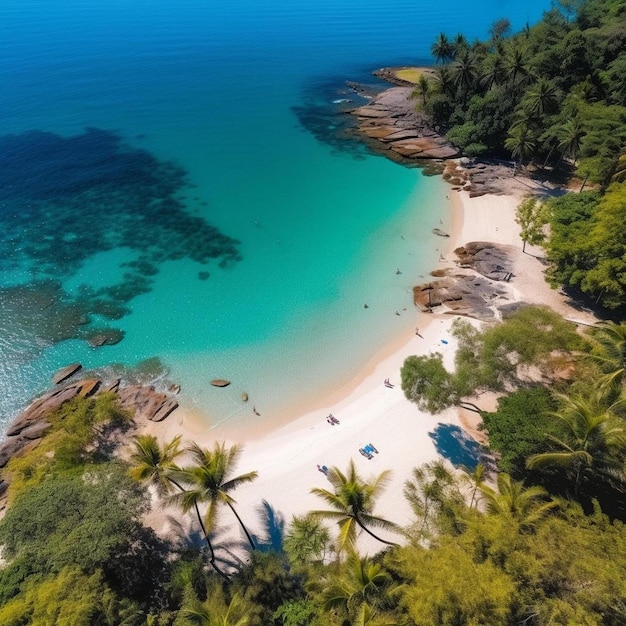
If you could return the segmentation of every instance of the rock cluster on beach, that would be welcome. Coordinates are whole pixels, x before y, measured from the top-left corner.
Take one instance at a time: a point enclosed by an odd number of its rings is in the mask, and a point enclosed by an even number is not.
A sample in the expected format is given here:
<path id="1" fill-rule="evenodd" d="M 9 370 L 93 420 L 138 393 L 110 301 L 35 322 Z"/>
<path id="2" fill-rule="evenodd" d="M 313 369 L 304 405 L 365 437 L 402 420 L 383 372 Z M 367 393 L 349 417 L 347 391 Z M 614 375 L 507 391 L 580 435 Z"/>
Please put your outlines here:
<path id="1" fill-rule="evenodd" d="M 370 147 L 394 160 L 405 163 L 417 160 L 432 159 L 448 159 L 458 155 L 458 150 L 427 124 L 425 119 L 415 111 L 415 100 L 411 98 L 413 87 L 394 87 L 384 91 L 373 98 L 370 103 L 352 110 L 351 113 L 357 117 L 357 132 L 368 139 Z"/>
<path id="2" fill-rule="evenodd" d="M 53 378 L 54 387 L 35 400 L 14 419 L 6 433 L 7 438 L 0 447 L 0 467 L 4 467 L 12 457 L 35 447 L 39 444 L 41 438 L 50 427 L 46 416 L 70 400 L 78 396 L 86 398 L 100 393 L 113 392 L 117 395 L 121 408 L 128 411 L 134 418 L 158 422 L 163 420 L 178 407 L 178 402 L 170 396 L 157 390 L 153 385 L 123 385 L 119 378 L 107 382 L 97 377 L 68 381 L 81 368 L 80 364 L 72 364 L 58 371 Z"/>
<path id="3" fill-rule="evenodd" d="M 433 272 L 434 280 L 418 285 L 413 289 L 415 305 L 423 312 L 430 312 L 435 308 L 444 305 L 449 312 L 458 315 L 462 315 L 485 321 L 494 319 L 500 307 L 510 303 L 511 297 L 510 290 L 506 284 L 513 277 L 511 260 L 506 246 L 482 242 L 472 242 L 454 250 L 459 260 L 456 268 L 439 269 Z"/>

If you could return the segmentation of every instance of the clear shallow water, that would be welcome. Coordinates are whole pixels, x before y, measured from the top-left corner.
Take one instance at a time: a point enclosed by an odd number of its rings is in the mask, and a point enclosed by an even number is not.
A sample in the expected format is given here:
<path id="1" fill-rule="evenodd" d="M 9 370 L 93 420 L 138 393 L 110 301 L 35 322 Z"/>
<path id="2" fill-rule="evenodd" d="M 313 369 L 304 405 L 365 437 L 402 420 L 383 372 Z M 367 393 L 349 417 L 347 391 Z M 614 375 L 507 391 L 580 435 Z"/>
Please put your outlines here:
<path id="1" fill-rule="evenodd" d="M 131 367 L 158 356 L 171 379 L 183 385 L 183 399 L 215 421 L 249 419 L 252 411 L 239 400 L 243 390 L 264 415 L 274 415 L 349 380 L 391 338 L 414 325 L 410 288 L 435 261 L 440 243 L 430 230 L 448 217 L 444 183 L 335 141 L 332 99 L 346 97 L 345 80 L 367 80 L 376 66 L 430 62 L 429 46 L 440 31 L 483 38 L 494 20 L 507 16 L 516 30 L 539 18 L 547 2 L 416 3 L 404 0 L 385 2 L 338 0 L 249 2 L 115 0 L 106 2 L 4 0 L 0 7 L 0 160 L 0 231 L 0 419 L 4 424 L 31 396 L 46 387 L 52 372 L 71 361 L 81 361 L 87 369 L 121 362 Z M 93 349 L 81 337 L 108 327 L 125 333 L 120 344 Z M 213 377 L 229 377 L 234 385 L 222 391 L 207 385 Z"/>

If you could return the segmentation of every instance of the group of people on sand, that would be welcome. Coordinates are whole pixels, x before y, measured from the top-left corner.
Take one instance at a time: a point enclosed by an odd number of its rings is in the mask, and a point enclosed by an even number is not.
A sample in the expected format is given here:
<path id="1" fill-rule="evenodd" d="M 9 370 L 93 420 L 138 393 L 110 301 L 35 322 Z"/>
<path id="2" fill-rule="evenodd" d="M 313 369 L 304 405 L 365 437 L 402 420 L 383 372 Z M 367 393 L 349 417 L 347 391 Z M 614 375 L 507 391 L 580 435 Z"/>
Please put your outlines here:
<path id="1" fill-rule="evenodd" d="M 394 384 L 390 383 L 389 377 L 384 380 L 384 383 L 385 387 L 390 388 L 394 388 L 395 386 Z"/>

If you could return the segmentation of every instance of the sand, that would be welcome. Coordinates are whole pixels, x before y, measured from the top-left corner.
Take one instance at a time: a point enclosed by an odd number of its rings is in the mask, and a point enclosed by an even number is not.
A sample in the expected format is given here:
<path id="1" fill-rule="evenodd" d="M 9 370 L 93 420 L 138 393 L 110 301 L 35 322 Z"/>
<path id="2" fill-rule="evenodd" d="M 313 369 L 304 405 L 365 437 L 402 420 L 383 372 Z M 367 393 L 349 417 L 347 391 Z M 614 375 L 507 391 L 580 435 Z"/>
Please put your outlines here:
<path id="1" fill-rule="evenodd" d="M 261 538 L 266 536 L 268 505 L 274 515 L 288 524 L 292 517 L 326 505 L 309 491 L 314 487 L 332 488 L 316 465 L 336 466 L 344 472 L 352 458 L 360 474 L 366 478 L 391 469 L 391 479 L 374 512 L 405 527 L 413 520 L 411 510 L 403 495 L 404 482 L 411 478 L 413 468 L 440 457 L 440 452 L 448 451 L 453 439 L 480 440 L 476 415 L 453 408 L 437 415 L 426 414 L 406 399 L 400 387 L 400 369 L 407 356 L 442 353 L 446 367 L 452 369 L 456 343 L 450 332 L 453 316 L 445 313 L 423 314 L 415 313 L 420 336 L 412 332 L 376 358 L 343 390 L 339 390 L 315 409 L 270 432 L 248 431 L 233 436 L 232 432 L 209 429 L 196 418 L 179 410 L 163 423 L 149 427 L 162 440 L 182 432 L 185 439 L 209 446 L 218 439 L 245 447 L 236 472 L 258 471 L 258 478 L 251 484 L 243 485 L 234 494 L 239 512 L 250 530 Z M 585 323 L 594 322 L 592 318 L 570 308 L 565 298 L 545 284 L 539 250 L 527 245 L 527 254 L 523 254 L 519 227 L 515 221 L 515 209 L 532 182 L 517 179 L 507 195 L 486 195 L 471 199 L 466 191 L 450 191 L 453 207 L 453 226 L 448 248 L 439 261 L 441 267 L 453 266 L 454 248 L 471 241 L 492 241 L 514 247 L 515 271 L 511 283 L 512 297 L 531 302 L 548 304 L 568 317 L 575 317 Z M 219 537 L 238 542 L 242 536 L 230 512 L 225 510 L 221 519 L 224 527 Z M 362 553 L 373 553 L 385 546 L 363 534 L 358 541 Z M 160 532 L 167 532 L 171 524 L 161 512 L 153 521 Z M 371 442 L 379 452 L 369 459 L 359 454 L 359 448 Z M 381 530 L 379 534 L 386 539 L 401 542 L 403 538 Z M 493 396 L 476 400 L 491 409 L 495 404 Z M 337 426 L 328 424 L 325 417 L 332 413 L 340 422 Z M 388 378 L 395 387 L 387 388 L 383 382 Z"/>

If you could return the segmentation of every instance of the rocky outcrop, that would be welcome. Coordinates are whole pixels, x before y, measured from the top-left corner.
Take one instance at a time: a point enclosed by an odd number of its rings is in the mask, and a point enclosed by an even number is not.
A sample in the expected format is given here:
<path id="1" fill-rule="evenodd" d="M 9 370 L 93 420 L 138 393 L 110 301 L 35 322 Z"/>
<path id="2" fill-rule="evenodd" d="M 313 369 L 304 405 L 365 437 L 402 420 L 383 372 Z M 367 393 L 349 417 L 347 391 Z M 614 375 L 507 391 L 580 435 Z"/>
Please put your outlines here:
<path id="1" fill-rule="evenodd" d="M 507 251 L 507 247 L 485 242 L 472 242 L 454 251 L 459 258 L 458 267 L 442 269 L 432 272 L 436 279 L 414 287 L 414 303 L 422 312 L 430 312 L 437 307 L 445 306 L 447 312 L 470 317 L 485 321 L 495 319 L 503 308 L 511 304 L 513 297 L 507 283 L 513 277 L 512 264 Z"/>
<path id="2" fill-rule="evenodd" d="M 228 380 L 224 379 L 213 379 L 210 384 L 213 386 L 218 387 L 225 387 L 231 384 L 232 383 Z"/>
<path id="3" fill-rule="evenodd" d="M 458 248 L 454 252 L 458 258 L 460 267 L 470 268 L 482 275 L 494 281 L 504 281 L 508 282 L 513 276 L 513 264 L 507 251 L 506 246 L 496 244 L 489 242 L 472 242 Z"/>
<path id="4" fill-rule="evenodd" d="M 6 439 L 0 446 L 0 467 L 4 467 L 12 457 L 25 452 L 36 446 L 51 426 L 46 419 L 50 414 L 75 397 L 88 397 L 101 393 L 112 392 L 117 394 L 122 408 L 128 411 L 137 419 L 145 419 L 158 422 L 163 420 L 178 407 L 178 402 L 170 396 L 157 390 L 152 385 L 134 385 L 122 386 L 120 379 L 103 381 L 99 378 L 86 378 L 75 381 L 60 383 L 56 386 L 35 400 L 14 419 L 6 433 Z M 59 371 L 55 377 L 66 374 L 65 379 L 80 369 L 80 365 L 74 364 Z"/>
<path id="5" fill-rule="evenodd" d="M 138 385 L 134 385 L 121 388 L 118 392 L 120 404 L 124 409 L 128 410 L 137 417 L 144 418 L 152 421 L 159 422 L 163 420 L 173 411 L 178 407 L 178 402 L 164 393 L 157 391 L 154 386 Z"/>
<path id="6" fill-rule="evenodd" d="M 415 100 L 411 97 L 414 87 L 393 87 L 375 96 L 367 105 L 354 109 L 350 112 L 357 117 L 357 132 L 366 139 L 371 148 L 394 160 L 405 163 L 434 159 L 449 159 L 458 155 L 458 150 L 446 141 L 446 139 L 431 128 L 423 117 L 415 111 Z"/>

